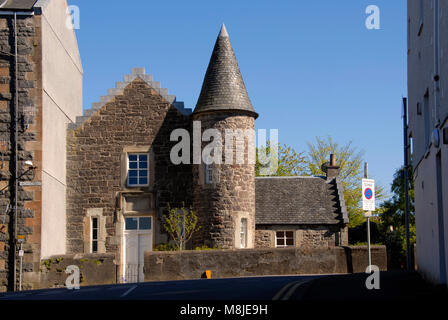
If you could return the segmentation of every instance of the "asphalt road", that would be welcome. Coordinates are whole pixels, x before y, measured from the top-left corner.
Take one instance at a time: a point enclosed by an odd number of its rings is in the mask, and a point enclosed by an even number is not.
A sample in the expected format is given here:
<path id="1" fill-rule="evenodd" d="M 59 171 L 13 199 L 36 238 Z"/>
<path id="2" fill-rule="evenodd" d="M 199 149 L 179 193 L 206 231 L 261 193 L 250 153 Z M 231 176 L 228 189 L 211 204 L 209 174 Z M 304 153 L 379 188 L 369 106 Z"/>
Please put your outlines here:
<path id="1" fill-rule="evenodd" d="M 274 276 L 245 278 L 175 281 L 83 287 L 78 290 L 69 290 L 65 288 L 13 293 L 0 293 L 0 301 L 27 300 L 110 300 L 185 301 L 271 301 L 293 300 L 321 302 L 326 301 L 345 301 L 349 300 L 368 301 L 394 301 L 398 300 L 415 301 L 448 301 L 448 294 L 444 288 L 432 286 L 424 281 L 416 272 L 380 272 L 380 281 L 378 290 L 369 290 L 366 286 L 367 274 L 297 276 Z"/>
<path id="2" fill-rule="evenodd" d="M 0 294 L 0 300 L 123 300 L 266 300 L 286 300 L 298 297 L 301 285 L 323 276 L 281 276 L 277 277 L 260 277 L 246 278 L 189 280 L 185 281 L 153 282 L 134 284 L 111 285 L 87 287 L 82 287 L 78 290 L 54 289 Z"/>

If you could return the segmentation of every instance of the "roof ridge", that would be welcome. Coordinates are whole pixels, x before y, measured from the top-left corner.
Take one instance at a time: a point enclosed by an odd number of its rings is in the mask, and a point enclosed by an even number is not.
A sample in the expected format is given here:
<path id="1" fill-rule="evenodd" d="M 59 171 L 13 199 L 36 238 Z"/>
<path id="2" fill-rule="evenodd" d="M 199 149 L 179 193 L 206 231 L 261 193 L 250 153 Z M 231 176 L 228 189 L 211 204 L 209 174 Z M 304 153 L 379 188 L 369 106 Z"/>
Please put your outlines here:
<path id="1" fill-rule="evenodd" d="M 111 101 L 117 96 L 123 94 L 125 88 L 136 79 L 139 78 L 144 81 L 149 85 L 184 115 L 189 115 L 192 113 L 192 109 L 186 108 L 184 106 L 184 102 L 176 100 L 176 96 L 169 94 L 168 89 L 162 88 L 160 82 L 153 81 L 153 75 L 147 74 L 145 68 L 132 68 L 132 73 L 125 75 L 123 81 L 116 83 L 116 87 L 108 90 L 108 95 L 100 97 L 100 101 L 92 103 L 92 107 L 89 109 L 85 109 L 83 115 L 76 117 L 76 123 L 69 124 L 69 129 L 72 130 L 78 128 L 89 119 L 106 104 Z"/>

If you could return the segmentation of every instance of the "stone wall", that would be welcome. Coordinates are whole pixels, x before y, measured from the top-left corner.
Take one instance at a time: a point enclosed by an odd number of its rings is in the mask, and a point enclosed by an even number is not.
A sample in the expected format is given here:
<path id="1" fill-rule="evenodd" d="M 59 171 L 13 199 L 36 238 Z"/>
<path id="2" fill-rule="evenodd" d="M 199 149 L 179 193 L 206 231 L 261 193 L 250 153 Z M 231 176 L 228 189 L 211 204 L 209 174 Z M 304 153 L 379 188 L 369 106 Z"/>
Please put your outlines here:
<path id="1" fill-rule="evenodd" d="M 271 248 L 276 246 L 276 231 L 293 231 L 294 233 L 295 246 L 298 247 L 317 248 L 322 247 L 320 248 L 332 247 L 340 245 L 342 240 L 341 238 L 346 230 L 337 225 L 322 225 L 320 226 L 310 225 L 256 225 L 256 248 Z"/>
<path id="2" fill-rule="evenodd" d="M 240 222 L 243 218 L 247 219 L 247 243 L 249 248 L 253 248 L 255 241 L 255 173 L 254 164 L 248 164 L 248 146 L 246 137 L 243 151 L 244 155 L 243 164 L 237 164 L 236 157 L 237 143 L 232 142 L 233 146 L 229 143 L 234 154 L 233 164 L 225 163 L 225 148 L 222 149 L 222 164 L 212 164 L 213 176 L 213 183 L 209 184 L 205 183 L 205 164 L 193 165 L 194 197 L 194 207 L 197 212 L 201 229 L 195 236 L 194 241 L 197 245 L 207 245 L 211 247 L 232 248 L 240 248 Z M 236 112 L 207 113 L 194 116 L 194 121 L 200 121 L 202 130 L 215 129 L 221 133 L 221 139 L 223 147 L 227 143 L 225 139 L 225 130 L 254 130 L 254 117 Z M 210 142 L 202 144 L 203 148 Z"/>
<path id="3" fill-rule="evenodd" d="M 136 78 L 118 95 L 99 109 L 79 127 L 68 131 L 67 146 L 67 181 L 68 185 L 67 200 L 67 249 L 69 253 L 77 253 L 88 252 L 89 248 L 84 248 L 84 243 L 89 243 L 85 236 L 85 219 L 88 210 L 96 209 L 105 219 L 105 252 L 116 253 L 118 260 L 120 255 L 123 205 L 125 196 L 142 197 L 152 203 L 148 207 L 155 212 L 155 245 L 166 242 L 168 238 L 162 235 L 162 216 L 168 212 L 168 207 L 190 206 L 192 197 L 192 177 L 190 165 L 173 165 L 170 160 L 171 149 L 178 142 L 170 142 L 171 131 L 178 128 L 190 129 L 191 117 L 182 115 L 172 104 L 167 101 L 154 89 L 140 78 Z M 150 153 L 150 183 L 148 187 L 128 188 L 126 182 L 126 154 L 130 149 Z"/>
<path id="4" fill-rule="evenodd" d="M 24 280 L 29 284 L 32 289 L 61 288 L 66 287 L 66 281 L 70 274 L 66 273 L 67 266 L 78 266 L 80 273 L 80 286 L 87 286 L 109 284 L 113 284 L 117 283 L 117 266 L 115 262 L 113 254 L 88 254 L 82 255 L 78 254 L 76 255 L 59 255 L 50 257 L 41 261 L 39 269 L 32 273 L 28 273 Z"/>
<path id="5" fill-rule="evenodd" d="M 358 273 L 365 272 L 368 264 L 368 253 L 366 247 L 336 247 L 332 248 L 323 248 L 303 249 L 299 248 L 271 249 L 226 250 L 204 251 L 162 252 L 145 252 L 145 281 L 185 280 L 190 279 L 199 279 L 206 270 L 212 270 L 212 278 L 276 275 L 348 273 Z M 374 246 L 372 250 L 372 263 L 382 270 L 387 270 L 387 256 L 385 246 Z"/>
<path id="6" fill-rule="evenodd" d="M 275 232 L 271 230 L 258 230 L 257 228 L 255 235 L 255 247 L 258 248 L 271 248 L 275 247 Z"/>
<path id="7" fill-rule="evenodd" d="M 34 186 L 19 186 L 17 208 L 15 208 L 15 133 L 15 91 L 14 48 L 14 21 L 13 16 L 0 15 L 0 45 L 2 53 L 0 55 L 0 169 L 0 232 L 0 291 L 12 290 L 14 286 L 14 215 L 17 210 L 17 234 L 25 237 L 23 267 L 24 273 L 33 272 L 39 268 L 41 234 L 40 228 L 41 214 L 41 187 L 38 183 Z M 18 173 L 21 182 L 41 182 L 42 140 L 42 75 L 41 18 L 38 14 L 32 17 L 17 16 L 18 70 L 17 74 L 18 82 L 18 157 Z M 34 165 L 39 168 L 33 172 L 23 163 L 28 160 L 32 160 Z M 24 288 L 30 287 L 25 283 Z"/>

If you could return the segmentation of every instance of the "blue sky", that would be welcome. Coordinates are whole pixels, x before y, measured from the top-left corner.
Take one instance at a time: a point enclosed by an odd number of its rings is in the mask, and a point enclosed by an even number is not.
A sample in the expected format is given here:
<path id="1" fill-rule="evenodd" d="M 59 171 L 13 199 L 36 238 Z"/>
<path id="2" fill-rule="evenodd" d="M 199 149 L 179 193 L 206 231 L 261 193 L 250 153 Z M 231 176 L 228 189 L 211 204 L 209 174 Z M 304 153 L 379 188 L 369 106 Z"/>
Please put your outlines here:
<path id="1" fill-rule="evenodd" d="M 252 103 L 260 116 L 256 123 L 257 128 L 278 128 L 280 141 L 300 151 L 307 150 L 306 141 L 313 141 L 316 136 L 331 136 L 342 145 L 353 139 L 354 146 L 365 151 L 365 160 L 369 162 L 369 174 L 388 189 L 394 172 L 403 162 L 402 139 L 401 102 L 407 91 L 406 54 L 406 2 L 397 0 L 300 1 L 296 0 L 258 1 L 240 0 L 213 1 L 207 0 L 152 1 L 144 0 L 117 1 L 95 0 L 69 0 L 69 4 L 80 7 L 80 28 L 77 33 L 84 71 L 84 108 L 89 108 L 95 102 L 135 67 L 145 67 L 150 74 L 189 108 L 195 108 L 205 73 L 215 41 L 222 23 L 226 24 Z M 366 7 L 372 4 L 380 8 L 381 30 L 369 30 L 365 27 Z"/>

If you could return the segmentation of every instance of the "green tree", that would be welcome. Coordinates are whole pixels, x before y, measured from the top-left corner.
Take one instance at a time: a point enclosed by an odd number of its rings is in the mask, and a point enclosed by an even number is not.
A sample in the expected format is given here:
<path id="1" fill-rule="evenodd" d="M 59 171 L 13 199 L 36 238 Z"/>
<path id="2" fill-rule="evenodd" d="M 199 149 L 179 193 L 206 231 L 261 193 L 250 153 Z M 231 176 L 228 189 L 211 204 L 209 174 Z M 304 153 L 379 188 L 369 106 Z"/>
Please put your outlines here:
<path id="1" fill-rule="evenodd" d="M 174 208 L 169 210 L 169 215 L 165 217 L 164 222 L 164 226 L 165 230 L 169 233 L 172 239 L 175 243 L 178 250 L 185 250 L 185 246 L 188 241 L 192 238 L 193 234 L 202 228 L 198 224 L 198 218 L 195 212 L 192 208 L 188 209 L 184 207 L 180 208 Z"/>
<path id="2" fill-rule="evenodd" d="M 350 221 L 349 226 L 352 228 L 365 222 L 362 207 L 362 190 L 361 181 L 363 177 L 364 152 L 359 150 L 354 146 L 351 140 L 346 145 L 341 145 L 333 140 L 331 137 L 324 138 L 316 137 L 314 142 L 308 142 L 308 151 L 306 159 L 306 169 L 308 174 L 316 176 L 325 175 L 322 169 L 322 165 L 328 162 L 331 154 L 335 154 L 337 164 L 340 168 L 340 176 L 344 190 L 345 201 Z M 384 198 L 383 188 L 379 184 L 376 188 L 376 199 L 380 200 Z"/>
<path id="3" fill-rule="evenodd" d="M 305 174 L 305 157 L 303 152 L 301 153 L 296 152 L 293 148 L 286 145 L 277 144 L 277 155 L 278 167 L 275 173 L 270 176 L 297 176 Z M 256 176 L 261 176 L 260 170 L 265 166 L 261 162 L 259 156 L 260 152 L 267 155 L 267 156 L 272 155 L 272 151 L 274 147 L 268 142 L 266 147 L 259 148 L 257 149 L 255 169 Z M 274 161 L 276 156 L 273 156 Z"/>
<path id="4" fill-rule="evenodd" d="M 389 199 L 383 202 L 379 217 L 380 219 L 380 230 L 384 239 L 383 241 L 387 246 L 395 266 L 402 266 L 405 264 L 406 254 L 406 241 L 405 218 L 405 195 L 404 172 L 404 166 L 395 172 L 393 181 L 391 187 L 392 197 Z M 416 241 L 414 194 L 413 174 L 412 169 L 409 169 L 409 213 L 410 235 L 410 243 L 412 248 Z"/>
<path id="5" fill-rule="evenodd" d="M 382 224 L 387 227 L 391 226 L 395 229 L 405 225 L 405 195 L 404 172 L 404 168 L 402 167 L 395 172 L 393 181 L 391 187 L 392 197 L 382 203 L 383 210 L 380 216 Z M 409 177 L 409 202 L 410 222 L 411 226 L 415 224 L 414 190 L 414 189 L 412 168 L 408 171 Z"/>

